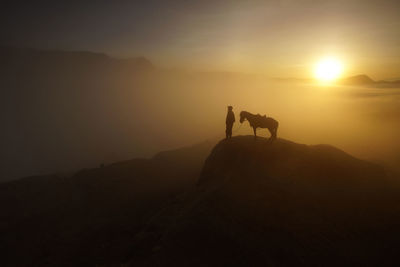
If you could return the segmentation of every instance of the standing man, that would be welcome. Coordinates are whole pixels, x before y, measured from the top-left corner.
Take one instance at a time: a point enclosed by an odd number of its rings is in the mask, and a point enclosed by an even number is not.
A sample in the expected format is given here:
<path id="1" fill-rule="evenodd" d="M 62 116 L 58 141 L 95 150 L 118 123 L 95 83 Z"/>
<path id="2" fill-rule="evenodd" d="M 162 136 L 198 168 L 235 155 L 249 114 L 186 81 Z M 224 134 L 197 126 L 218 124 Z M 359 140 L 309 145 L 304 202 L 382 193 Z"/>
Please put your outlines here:
<path id="1" fill-rule="evenodd" d="M 226 118 L 226 139 L 231 138 L 232 136 L 232 131 L 233 125 L 235 121 L 235 116 L 232 110 L 233 110 L 233 108 L 232 106 L 228 106 L 228 110 Z"/>

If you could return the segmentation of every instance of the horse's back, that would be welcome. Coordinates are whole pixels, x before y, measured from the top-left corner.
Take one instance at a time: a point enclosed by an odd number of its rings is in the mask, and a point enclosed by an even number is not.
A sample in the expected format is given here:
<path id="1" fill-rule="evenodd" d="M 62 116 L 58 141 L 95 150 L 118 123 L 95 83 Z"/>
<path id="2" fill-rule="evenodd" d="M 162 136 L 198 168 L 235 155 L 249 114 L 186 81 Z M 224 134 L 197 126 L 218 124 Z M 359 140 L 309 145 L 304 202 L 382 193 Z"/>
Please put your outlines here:
<path id="1" fill-rule="evenodd" d="M 264 128 L 277 128 L 279 124 L 278 121 L 270 117 L 264 117 L 263 120 L 261 120 L 260 126 Z"/>

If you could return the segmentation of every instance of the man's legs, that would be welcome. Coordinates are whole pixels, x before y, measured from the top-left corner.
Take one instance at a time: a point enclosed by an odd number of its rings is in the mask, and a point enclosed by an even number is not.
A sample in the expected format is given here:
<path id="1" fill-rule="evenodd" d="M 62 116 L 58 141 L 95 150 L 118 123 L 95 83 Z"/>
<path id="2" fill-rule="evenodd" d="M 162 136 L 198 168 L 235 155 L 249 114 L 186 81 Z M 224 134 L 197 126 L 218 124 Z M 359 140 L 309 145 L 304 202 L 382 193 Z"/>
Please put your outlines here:
<path id="1" fill-rule="evenodd" d="M 227 138 L 231 138 L 232 136 L 232 132 L 233 124 L 228 124 L 227 127 L 226 132 Z"/>

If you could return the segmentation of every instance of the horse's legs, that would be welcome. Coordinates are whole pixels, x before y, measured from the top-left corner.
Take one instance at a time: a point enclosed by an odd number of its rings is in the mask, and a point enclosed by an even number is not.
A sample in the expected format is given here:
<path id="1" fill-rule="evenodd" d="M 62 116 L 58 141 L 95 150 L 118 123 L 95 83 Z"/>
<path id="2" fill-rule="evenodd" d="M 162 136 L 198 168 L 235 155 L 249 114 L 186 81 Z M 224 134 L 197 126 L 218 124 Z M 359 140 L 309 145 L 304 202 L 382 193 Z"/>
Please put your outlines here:
<path id="1" fill-rule="evenodd" d="M 270 140 L 273 140 L 277 138 L 277 128 L 273 128 L 273 129 L 268 128 L 269 131 L 271 135 L 270 138 Z"/>
<path id="2" fill-rule="evenodd" d="M 269 137 L 273 140 L 277 138 L 277 128 L 273 128 L 275 129 L 270 130 L 271 134 L 271 137 Z"/>
<path id="3" fill-rule="evenodd" d="M 256 127 L 253 127 L 254 135 L 255 139 L 257 137 L 256 132 Z"/>

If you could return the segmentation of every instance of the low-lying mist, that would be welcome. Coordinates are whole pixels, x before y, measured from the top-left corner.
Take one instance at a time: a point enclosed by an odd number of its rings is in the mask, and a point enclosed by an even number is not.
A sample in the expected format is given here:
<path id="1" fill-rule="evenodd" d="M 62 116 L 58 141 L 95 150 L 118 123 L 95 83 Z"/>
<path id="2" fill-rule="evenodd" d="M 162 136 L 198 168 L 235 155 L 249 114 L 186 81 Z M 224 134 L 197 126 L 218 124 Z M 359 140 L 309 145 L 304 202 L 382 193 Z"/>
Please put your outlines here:
<path id="1" fill-rule="evenodd" d="M 230 73 L 210 73 L 158 70 L 134 71 L 128 66 L 111 66 L 104 63 L 88 64 L 79 62 L 74 65 L 61 66 L 42 65 L 20 69 L 6 66 L 0 78 L 3 96 L 1 103 L 1 123 L 3 127 L 0 140 L 2 148 L 1 157 L 3 165 L 0 175 L 0 179 L 5 180 L 30 175 L 57 172 L 75 171 L 81 168 L 96 166 L 137 157 L 148 157 L 159 151 L 188 145 L 206 140 L 216 140 L 224 137 L 226 109 L 227 105 L 233 105 L 237 120 L 233 129 L 233 135 L 247 135 L 253 133 L 246 121 L 239 129 L 239 114 L 241 110 L 268 115 L 279 121 L 278 137 L 289 139 L 296 142 L 311 144 L 330 144 L 361 158 L 375 161 L 387 167 L 396 169 L 400 162 L 399 120 L 400 110 L 400 89 L 334 86 L 326 86 L 307 84 L 279 83 L 262 76 Z M 258 136 L 269 136 L 268 130 L 258 130 Z"/>

